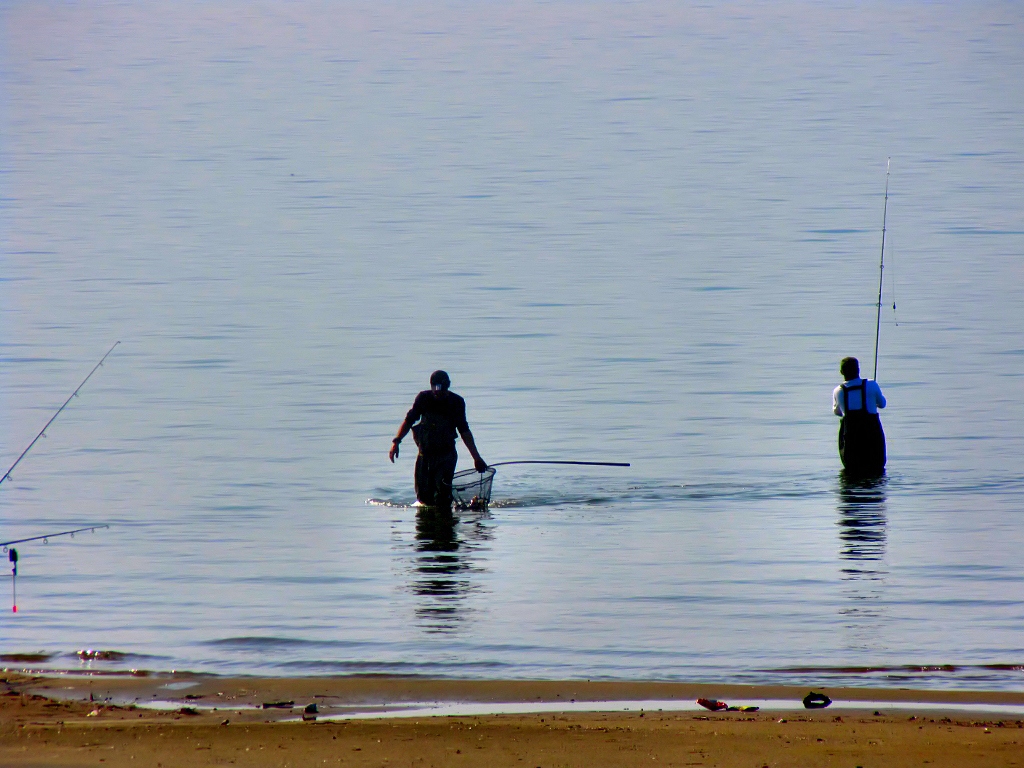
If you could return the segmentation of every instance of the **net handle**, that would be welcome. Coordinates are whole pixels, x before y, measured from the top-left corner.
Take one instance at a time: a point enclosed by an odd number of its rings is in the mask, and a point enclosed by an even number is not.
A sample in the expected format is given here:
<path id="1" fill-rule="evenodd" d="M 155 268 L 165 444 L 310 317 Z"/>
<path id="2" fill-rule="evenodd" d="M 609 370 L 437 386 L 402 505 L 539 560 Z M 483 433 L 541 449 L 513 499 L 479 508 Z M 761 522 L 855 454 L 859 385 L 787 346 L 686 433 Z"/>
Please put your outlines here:
<path id="1" fill-rule="evenodd" d="M 492 467 L 519 464 L 543 464 L 566 465 L 603 466 L 626 467 L 631 467 L 630 463 L 618 462 L 570 461 L 572 460 L 516 460 L 493 463 L 488 465 Z"/>

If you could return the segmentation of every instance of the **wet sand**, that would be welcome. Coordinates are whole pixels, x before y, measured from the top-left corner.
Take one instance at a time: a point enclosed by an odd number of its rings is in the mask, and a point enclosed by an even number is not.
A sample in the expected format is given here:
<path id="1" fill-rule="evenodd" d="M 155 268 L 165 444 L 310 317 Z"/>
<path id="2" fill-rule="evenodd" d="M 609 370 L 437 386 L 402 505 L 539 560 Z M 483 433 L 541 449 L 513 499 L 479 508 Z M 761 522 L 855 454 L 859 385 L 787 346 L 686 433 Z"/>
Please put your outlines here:
<path id="1" fill-rule="evenodd" d="M 1024 766 L 1024 692 L 916 692 L 900 690 L 822 689 L 837 702 L 823 710 L 803 709 L 803 688 L 693 685 L 679 683 L 474 681 L 342 677 L 277 679 L 168 675 L 39 676 L 7 673 L 0 677 L 0 765 L 7 766 L 283 766 L 551 766 L 783 766 Z M 768 700 L 792 701 L 792 708 L 744 712 L 677 711 L 579 712 L 364 719 L 324 719 L 425 702 L 529 703 L 557 708 L 564 703 L 657 700 L 691 703 L 702 696 L 738 704 Z M 303 722 L 300 716 L 308 704 L 317 704 L 318 720 Z M 1017 708 L 1012 715 L 983 709 L 1008 705 Z M 880 702 L 878 711 L 856 707 L 857 702 Z"/>

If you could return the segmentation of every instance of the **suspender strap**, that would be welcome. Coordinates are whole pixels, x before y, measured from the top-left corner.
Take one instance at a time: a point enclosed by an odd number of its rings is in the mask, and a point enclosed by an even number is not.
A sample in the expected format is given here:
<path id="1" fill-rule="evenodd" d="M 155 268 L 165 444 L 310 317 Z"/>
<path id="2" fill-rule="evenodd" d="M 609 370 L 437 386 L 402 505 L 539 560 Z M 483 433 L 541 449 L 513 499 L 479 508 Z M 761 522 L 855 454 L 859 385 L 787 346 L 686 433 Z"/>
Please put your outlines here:
<path id="1" fill-rule="evenodd" d="M 859 389 L 861 393 L 861 406 L 859 410 L 867 411 L 866 396 L 866 391 L 867 379 L 862 378 L 860 384 L 852 388 Z M 845 383 L 842 385 L 843 395 L 843 408 L 844 414 L 848 414 L 850 411 L 848 403 L 848 399 L 849 389 Z"/>

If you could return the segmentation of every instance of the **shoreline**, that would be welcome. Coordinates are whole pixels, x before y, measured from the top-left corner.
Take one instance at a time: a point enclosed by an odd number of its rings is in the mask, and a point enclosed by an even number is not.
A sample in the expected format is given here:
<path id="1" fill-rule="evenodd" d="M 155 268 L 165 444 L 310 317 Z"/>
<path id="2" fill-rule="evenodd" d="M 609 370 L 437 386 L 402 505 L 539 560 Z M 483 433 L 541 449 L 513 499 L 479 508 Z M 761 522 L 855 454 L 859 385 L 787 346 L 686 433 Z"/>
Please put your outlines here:
<path id="1" fill-rule="evenodd" d="M 655 702 L 675 711 L 701 710 L 695 701 L 700 698 L 723 700 L 730 704 L 759 704 L 770 710 L 802 709 L 802 698 L 813 689 L 801 686 L 697 683 L 669 681 L 512 680 L 333 675 L 298 677 L 228 676 L 174 671 L 164 673 L 8 670 L 0 674 L 0 682 L 13 690 L 58 701 L 92 701 L 121 706 L 158 707 L 189 706 L 213 709 L 248 708 L 264 709 L 263 705 L 286 701 L 340 708 L 352 713 L 368 710 L 379 716 L 381 708 L 390 708 L 397 714 L 410 707 L 474 705 L 477 714 L 489 714 L 487 706 L 534 705 L 538 711 L 557 712 L 560 704 L 573 711 L 613 711 L 631 703 Z M 925 709 L 978 710 L 986 706 L 1009 712 L 1017 709 L 1024 718 L 1024 691 L 854 687 L 825 685 L 812 690 L 827 694 L 837 706 L 863 708 L 871 705 Z"/>
<path id="2" fill-rule="evenodd" d="M 188 689 L 192 694 L 230 690 L 234 696 L 256 688 L 269 691 L 292 691 L 299 695 L 329 687 L 334 695 L 359 700 L 377 700 L 382 696 L 391 700 L 435 698 L 442 700 L 552 700 L 573 699 L 583 701 L 698 697 L 719 694 L 741 697 L 802 699 L 808 688 L 802 685 L 776 685 L 643 680 L 534 680 L 475 678 L 436 678 L 416 676 L 370 675 L 314 675 L 299 677 L 251 675 L 224 675 L 178 671 L 163 672 L 7 669 L 0 673 L 0 681 L 38 681 L 34 684 L 49 692 L 57 687 L 75 690 L 85 687 L 120 695 L 139 694 L 158 689 L 171 691 Z M 917 702 L 1018 703 L 1024 707 L 1024 690 L 973 690 L 963 689 L 820 685 L 815 690 L 836 692 L 834 697 L 853 701 L 872 700 Z"/>
<path id="3" fill-rule="evenodd" d="M 38 675 L 8 672 L 0 675 L 0 764 L 7 766 L 101 766 L 105 768 L 245 765 L 262 766 L 493 766 L 497 768 L 670 765 L 736 768 L 817 765 L 882 768 L 927 764 L 931 766 L 1024 766 L 1024 692 L 822 688 L 834 703 L 826 709 L 804 709 L 801 700 L 808 690 L 791 686 L 747 686 L 656 682 L 446 680 L 381 677 L 256 678 L 169 673 L 143 676 L 75 673 Z M 527 706 L 540 709 L 499 714 L 408 711 L 424 702 L 436 705 Z M 698 708 L 696 698 L 715 698 L 738 705 L 771 700 L 771 710 L 715 712 Z M 657 702 L 680 709 L 640 709 L 635 704 Z M 316 719 L 302 717 L 305 707 L 316 705 Z M 599 709 L 612 703 L 634 705 L 629 709 Z M 1013 708 L 1012 715 L 986 709 Z"/>

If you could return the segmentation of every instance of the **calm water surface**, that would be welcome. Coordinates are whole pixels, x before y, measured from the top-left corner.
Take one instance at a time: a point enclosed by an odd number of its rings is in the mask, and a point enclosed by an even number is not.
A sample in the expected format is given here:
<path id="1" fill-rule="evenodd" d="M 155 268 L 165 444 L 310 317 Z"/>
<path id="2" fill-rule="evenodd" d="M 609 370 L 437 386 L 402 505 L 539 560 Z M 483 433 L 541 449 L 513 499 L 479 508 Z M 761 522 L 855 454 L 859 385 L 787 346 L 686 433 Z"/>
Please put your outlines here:
<path id="1" fill-rule="evenodd" d="M 173 669 L 252 674 L 383 673 L 514 678 L 627 678 L 1024 689 L 1024 403 L 1024 10 L 1016 3 L 447 3 L 181 2 L 6 3 L 3 8 L 0 281 L 0 454 L 5 470 L 113 342 L 123 342 L 0 490 L 0 535 L 5 541 L 95 522 L 112 526 L 94 534 L 19 546 L 18 613 L 0 614 L 0 655 L 12 666 Z M 386 448 L 414 395 L 436 367 L 449 370 L 485 458 L 631 461 L 632 468 L 501 467 L 491 509 L 448 524 L 413 509 L 411 443 L 393 467 Z M 851 486 L 839 476 L 830 395 L 844 354 L 872 369 L 886 157 L 892 157 L 879 379 L 888 398 L 889 474 L 879 485 Z M 79 662 L 81 647 L 119 652 L 107 660 Z"/>

